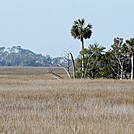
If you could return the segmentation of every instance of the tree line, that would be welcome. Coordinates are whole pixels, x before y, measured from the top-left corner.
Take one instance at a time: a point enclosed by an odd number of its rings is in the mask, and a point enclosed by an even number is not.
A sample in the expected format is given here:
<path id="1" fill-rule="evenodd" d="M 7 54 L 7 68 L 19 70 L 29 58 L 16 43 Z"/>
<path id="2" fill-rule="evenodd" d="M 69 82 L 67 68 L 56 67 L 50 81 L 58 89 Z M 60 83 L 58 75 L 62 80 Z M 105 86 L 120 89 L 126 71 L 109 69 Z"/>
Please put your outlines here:
<path id="1" fill-rule="evenodd" d="M 25 49 L 20 46 L 14 46 L 10 48 L 5 49 L 7 48 L 3 47 L 0 47 L 0 66 L 37 66 L 35 67 L 42 66 L 48 67 L 53 66 L 67 66 L 67 64 L 72 61 L 68 61 L 68 63 L 66 58 L 65 60 L 65 58 L 61 56 L 62 57 L 57 57 L 53 58 L 49 55 L 45 55 L 45 56 L 41 54 L 37 54 L 28 49 Z"/>
<path id="2" fill-rule="evenodd" d="M 105 51 L 106 48 L 98 43 L 89 44 L 88 48 L 85 48 L 84 40 L 86 39 L 90 39 L 90 38 L 92 34 L 92 25 L 90 24 L 86 25 L 84 19 L 79 19 L 75 21 L 71 29 L 71 35 L 76 39 L 78 39 L 81 43 L 81 49 L 80 54 L 75 60 L 72 53 L 73 52 L 68 53 L 66 52 L 64 56 L 52 58 L 49 54 L 45 56 L 41 54 L 37 54 L 27 49 L 25 49 L 20 46 L 14 46 L 10 48 L 0 47 L 0 66 L 48 66 L 46 67 L 53 66 L 62 66 L 66 71 L 70 77 L 75 78 L 91 78 L 93 79 L 98 78 L 102 78 L 123 79 L 129 79 L 133 80 L 134 74 L 134 38 L 131 38 L 124 41 L 123 38 L 117 37 L 113 38 L 113 43 L 108 51 Z M 73 72 L 74 73 L 70 73 L 70 68 L 72 68 Z"/>
<path id="3" fill-rule="evenodd" d="M 134 59 L 134 38 L 129 39 L 125 41 L 122 39 L 124 38 L 116 37 L 113 39 L 113 43 L 111 46 L 110 50 L 106 51 L 105 50 L 106 48 L 102 46 L 97 43 L 90 44 L 88 48 L 85 48 L 84 45 L 84 39 L 88 39 L 91 37 L 92 33 L 92 26 L 91 24 L 85 25 L 85 20 L 83 19 L 79 19 L 76 21 L 74 21 L 74 23 L 71 29 L 71 35 L 76 39 L 80 40 L 81 44 L 81 48 L 80 55 L 77 59 L 74 66 L 74 73 L 73 77 L 78 78 L 93 78 L 91 79 L 98 78 L 105 78 L 124 79 L 129 79 L 133 80 L 134 74 L 134 69 L 133 65 Z"/>

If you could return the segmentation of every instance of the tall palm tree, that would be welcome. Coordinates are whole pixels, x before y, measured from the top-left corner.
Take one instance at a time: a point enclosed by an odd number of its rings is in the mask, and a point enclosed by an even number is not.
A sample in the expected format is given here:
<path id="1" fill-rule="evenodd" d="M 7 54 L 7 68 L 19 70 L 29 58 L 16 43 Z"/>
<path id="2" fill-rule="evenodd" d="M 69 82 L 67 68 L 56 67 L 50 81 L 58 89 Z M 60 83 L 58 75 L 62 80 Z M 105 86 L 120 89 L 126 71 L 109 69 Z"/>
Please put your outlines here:
<path id="1" fill-rule="evenodd" d="M 133 80 L 134 78 L 134 38 L 129 39 L 131 40 L 126 40 L 126 43 L 131 57 L 131 80 Z"/>
<path id="2" fill-rule="evenodd" d="M 71 35 L 76 39 L 80 40 L 81 42 L 82 51 L 81 55 L 82 63 L 82 77 L 84 77 L 85 66 L 84 63 L 84 51 L 83 53 L 84 49 L 84 39 L 89 39 L 91 37 L 92 33 L 91 29 L 92 27 L 92 25 L 88 24 L 89 25 L 85 26 L 85 21 L 82 17 L 81 21 L 79 18 L 76 22 L 75 20 L 71 30 Z"/>

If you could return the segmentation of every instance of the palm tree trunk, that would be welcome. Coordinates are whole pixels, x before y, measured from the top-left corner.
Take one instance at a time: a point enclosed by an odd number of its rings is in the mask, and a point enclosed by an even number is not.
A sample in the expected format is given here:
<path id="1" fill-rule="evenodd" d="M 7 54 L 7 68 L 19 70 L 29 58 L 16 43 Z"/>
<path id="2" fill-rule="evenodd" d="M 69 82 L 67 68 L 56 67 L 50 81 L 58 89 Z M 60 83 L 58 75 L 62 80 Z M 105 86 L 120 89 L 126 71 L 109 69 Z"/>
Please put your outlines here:
<path id="1" fill-rule="evenodd" d="M 131 80 L 133 80 L 134 74 L 134 54 L 132 54 L 131 59 Z"/>
<path id="2" fill-rule="evenodd" d="M 82 49 L 82 53 L 81 57 L 82 63 L 82 78 L 84 78 L 85 67 L 84 62 L 85 59 L 83 51 L 84 51 L 84 42 L 83 37 L 81 37 Z"/>

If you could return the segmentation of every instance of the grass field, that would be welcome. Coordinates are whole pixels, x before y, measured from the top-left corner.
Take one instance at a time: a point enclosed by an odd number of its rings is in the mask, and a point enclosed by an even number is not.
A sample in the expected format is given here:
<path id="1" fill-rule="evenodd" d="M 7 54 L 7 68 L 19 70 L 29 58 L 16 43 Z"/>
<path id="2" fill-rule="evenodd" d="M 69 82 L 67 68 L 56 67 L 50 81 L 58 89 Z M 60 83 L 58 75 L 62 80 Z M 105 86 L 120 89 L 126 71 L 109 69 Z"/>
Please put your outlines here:
<path id="1" fill-rule="evenodd" d="M 67 78 L 66 73 L 65 75 L 64 70 L 55 68 L 29 68 L 1 67 L 0 70 L 0 134 L 134 134 L 134 81 L 125 80 L 121 81 L 115 80 L 88 80 L 90 79 L 82 80 L 70 80 L 66 79 L 62 80 L 57 80 L 50 74 L 46 72 L 53 69 L 56 73 L 61 75 L 65 78 Z"/>

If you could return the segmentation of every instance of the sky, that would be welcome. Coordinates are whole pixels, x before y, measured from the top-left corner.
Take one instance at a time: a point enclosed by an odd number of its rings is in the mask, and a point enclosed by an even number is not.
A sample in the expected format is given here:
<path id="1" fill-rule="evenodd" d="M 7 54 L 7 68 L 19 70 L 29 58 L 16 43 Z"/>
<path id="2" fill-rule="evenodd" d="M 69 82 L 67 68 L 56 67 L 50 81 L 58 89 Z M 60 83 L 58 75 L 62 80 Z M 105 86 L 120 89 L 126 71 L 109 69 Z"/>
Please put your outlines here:
<path id="1" fill-rule="evenodd" d="M 73 52 L 74 57 L 78 57 L 81 46 L 80 41 L 75 39 L 71 36 L 70 31 L 74 21 L 79 19 L 84 18 L 86 24 L 90 24 L 93 26 L 92 31 L 93 33 L 90 39 L 85 42 L 85 48 L 92 44 L 96 42 L 105 47 L 109 49 L 113 42 L 113 38 L 118 37 L 122 37 L 124 40 L 134 37 L 134 11 L 133 7 L 134 3 L 134 0 L 0 0 L 0 46 L 5 46 L 6 48 L 14 46 L 22 46 L 22 48 L 30 49 L 33 52 L 45 55 L 49 54 L 51 57 L 55 57 L 64 56 L 65 52 Z"/>

